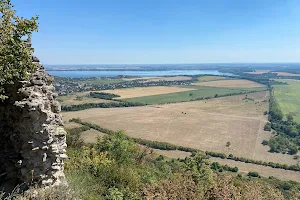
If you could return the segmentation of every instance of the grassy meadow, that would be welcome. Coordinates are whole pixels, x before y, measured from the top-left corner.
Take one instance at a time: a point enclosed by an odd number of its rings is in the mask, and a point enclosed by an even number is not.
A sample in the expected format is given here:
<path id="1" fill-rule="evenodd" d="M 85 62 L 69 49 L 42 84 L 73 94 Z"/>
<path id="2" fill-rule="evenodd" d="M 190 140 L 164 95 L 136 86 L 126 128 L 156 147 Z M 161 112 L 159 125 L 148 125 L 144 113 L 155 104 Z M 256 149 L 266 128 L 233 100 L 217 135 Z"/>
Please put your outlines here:
<path id="1" fill-rule="evenodd" d="M 288 85 L 275 85 L 274 95 L 277 100 L 282 111 L 284 115 L 291 114 L 293 115 L 294 119 L 296 122 L 300 122 L 300 81 L 284 79 L 280 81 L 288 83 Z"/>
<path id="2" fill-rule="evenodd" d="M 234 94 L 239 93 L 244 93 L 252 91 L 261 91 L 265 88 L 225 88 L 211 87 L 191 86 L 188 88 L 193 88 L 196 90 L 173 93 L 156 95 L 140 97 L 122 99 L 123 101 L 132 102 L 137 102 L 147 104 L 160 104 L 173 103 L 190 101 L 195 100 L 201 98 L 205 99 L 206 98 L 212 98 L 218 95 L 218 96 Z"/>

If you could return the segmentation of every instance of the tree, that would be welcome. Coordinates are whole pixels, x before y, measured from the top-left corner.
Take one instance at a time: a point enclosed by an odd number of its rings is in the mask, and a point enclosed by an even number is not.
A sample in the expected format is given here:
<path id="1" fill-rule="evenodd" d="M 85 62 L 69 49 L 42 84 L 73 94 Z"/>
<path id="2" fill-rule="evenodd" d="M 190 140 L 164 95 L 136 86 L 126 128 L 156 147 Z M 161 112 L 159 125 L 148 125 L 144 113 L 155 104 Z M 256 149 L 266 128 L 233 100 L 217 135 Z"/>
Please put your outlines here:
<path id="1" fill-rule="evenodd" d="M 14 10 L 10 0 L 0 0 L 0 72 L 0 100 L 3 100 L 9 97 L 5 93 L 5 89 L 4 85 L 13 84 L 21 80 L 25 80 L 29 75 L 35 68 L 35 66 L 32 62 L 32 57 L 33 49 L 22 40 L 22 39 L 27 37 L 30 41 L 31 36 L 34 31 L 38 31 L 38 16 L 33 17 L 29 19 L 24 18 L 16 16 L 16 11 Z"/>

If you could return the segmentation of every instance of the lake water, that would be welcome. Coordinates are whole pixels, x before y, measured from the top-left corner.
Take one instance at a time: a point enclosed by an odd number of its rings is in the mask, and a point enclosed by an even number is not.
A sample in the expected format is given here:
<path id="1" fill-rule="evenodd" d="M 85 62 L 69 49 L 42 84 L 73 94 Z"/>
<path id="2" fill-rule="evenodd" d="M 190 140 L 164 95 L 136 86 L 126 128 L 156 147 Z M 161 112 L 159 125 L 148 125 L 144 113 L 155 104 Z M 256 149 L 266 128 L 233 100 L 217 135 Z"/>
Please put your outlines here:
<path id="1" fill-rule="evenodd" d="M 214 75 L 218 75 L 223 76 L 221 75 L 233 76 L 233 74 L 227 73 L 222 73 L 216 70 L 176 70 L 156 71 L 73 71 L 67 70 L 69 71 L 56 70 L 58 71 L 48 71 L 48 73 L 54 76 L 66 77 L 73 78 L 78 78 L 99 77 L 114 77 L 119 75 L 130 76 L 139 76 L 143 77 L 158 76 L 167 76 L 186 75 Z"/>

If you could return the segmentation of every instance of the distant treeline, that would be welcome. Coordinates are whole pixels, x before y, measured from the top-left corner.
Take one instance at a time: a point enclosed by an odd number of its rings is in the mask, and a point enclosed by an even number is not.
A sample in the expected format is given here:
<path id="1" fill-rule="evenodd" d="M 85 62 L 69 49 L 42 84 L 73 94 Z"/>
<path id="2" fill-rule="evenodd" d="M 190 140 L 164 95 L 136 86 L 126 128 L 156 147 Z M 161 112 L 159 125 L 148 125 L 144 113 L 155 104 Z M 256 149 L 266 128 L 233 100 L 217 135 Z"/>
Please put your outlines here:
<path id="1" fill-rule="evenodd" d="M 75 105 L 67 106 L 61 106 L 61 109 L 64 111 L 75 111 L 88 109 L 93 108 L 107 108 L 124 107 L 129 107 L 142 106 L 147 105 L 142 103 L 136 102 L 128 102 L 118 101 L 118 102 L 100 103 L 91 103 Z"/>
<path id="2" fill-rule="evenodd" d="M 266 166 L 274 168 L 278 168 L 288 170 L 296 171 L 300 171 L 300 165 L 289 165 L 277 163 L 260 161 L 255 160 L 241 157 L 236 157 L 231 154 L 227 155 L 223 153 L 221 153 L 206 151 L 205 154 L 214 157 L 218 157 L 224 159 L 229 159 L 242 162 L 249 163 Z M 139 138 L 131 138 L 132 139 L 137 143 L 143 145 L 148 146 L 155 149 L 166 150 L 177 150 L 181 151 L 190 152 L 193 154 L 197 153 L 195 152 L 200 152 L 200 150 L 193 148 L 180 146 L 164 142 L 153 141 Z M 111 134 L 115 132 L 114 131 L 107 129 L 103 128 L 98 125 L 86 122 L 82 122 L 81 119 L 77 118 L 73 118 L 69 120 L 72 122 L 78 123 L 83 125 L 107 134 Z M 130 138 L 128 135 L 127 137 Z"/>
<path id="3" fill-rule="evenodd" d="M 115 94 L 102 92 L 90 92 L 89 95 L 90 97 L 95 98 L 103 99 L 108 100 L 112 100 L 113 98 L 120 97 L 120 96 Z"/>

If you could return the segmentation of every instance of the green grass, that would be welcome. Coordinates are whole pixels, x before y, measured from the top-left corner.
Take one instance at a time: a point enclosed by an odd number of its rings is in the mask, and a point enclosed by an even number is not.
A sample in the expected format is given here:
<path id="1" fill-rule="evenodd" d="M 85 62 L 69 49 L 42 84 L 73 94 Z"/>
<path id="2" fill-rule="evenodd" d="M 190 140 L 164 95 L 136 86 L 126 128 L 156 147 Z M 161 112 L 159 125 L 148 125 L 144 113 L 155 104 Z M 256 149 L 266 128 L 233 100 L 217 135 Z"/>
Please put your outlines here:
<path id="1" fill-rule="evenodd" d="M 124 82 L 127 80 L 119 79 L 93 79 L 89 80 L 81 81 L 82 83 L 95 84 L 103 85 L 108 84 L 112 84 L 117 83 Z"/>
<path id="2" fill-rule="evenodd" d="M 205 82 L 212 81 L 221 80 L 228 79 L 226 77 L 220 76 L 202 76 L 198 78 L 199 82 Z"/>
<path id="3" fill-rule="evenodd" d="M 295 121 L 300 123 L 300 81 L 292 80 L 284 79 L 286 80 L 280 80 L 281 82 L 285 82 L 289 84 L 287 85 L 274 85 L 275 89 L 274 91 L 274 95 L 284 115 L 286 115 L 290 113 L 293 115 Z"/>
<path id="4" fill-rule="evenodd" d="M 213 98 L 216 94 L 221 95 L 225 95 L 243 92 L 244 93 L 254 91 L 261 91 L 265 89 L 266 88 L 221 88 L 213 87 L 195 86 L 196 90 L 190 91 L 181 92 L 166 94 L 156 95 L 141 97 L 122 99 L 123 101 L 132 102 L 138 102 L 146 104 L 164 104 L 169 103 L 184 102 L 194 100 L 198 98 L 209 98 L 207 97 Z"/>

